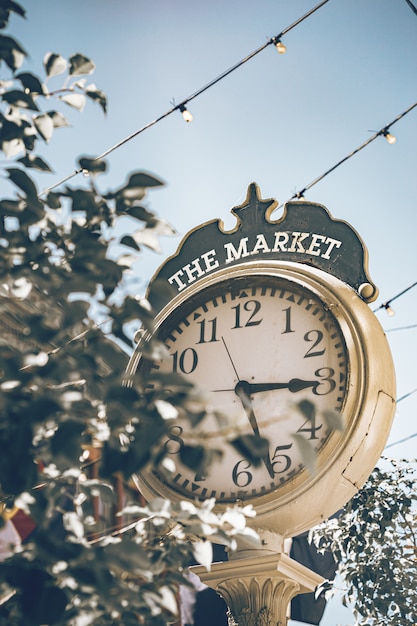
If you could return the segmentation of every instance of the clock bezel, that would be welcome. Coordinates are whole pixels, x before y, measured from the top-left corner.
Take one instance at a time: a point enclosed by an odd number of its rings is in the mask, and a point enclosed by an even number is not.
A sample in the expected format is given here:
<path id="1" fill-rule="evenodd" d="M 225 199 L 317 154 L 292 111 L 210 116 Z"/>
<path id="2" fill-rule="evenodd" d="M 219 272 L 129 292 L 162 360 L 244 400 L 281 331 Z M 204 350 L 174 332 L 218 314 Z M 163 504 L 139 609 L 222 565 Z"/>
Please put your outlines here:
<path id="1" fill-rule="evenodd" d="M 245 499 L 243 504 L 252 504 L 257 512 L 254 524 L 257 528 L 271 529 L 285 535 L 302 532 L 335 512 L 350 498 L 366 479 L 379 457 L 386 442 L 395 407 L 395 379 L 392 359 L 384 333 L 373 313 L 352 288 L 333 276 L 306 264 L 268 260 L 252 262 L 219 270 L 200 280 L 175 296 L 156 316 L 154 333 L 192 299 L 196 304 L 207 289 L 224 282 L 231 284 L 236 278 L 260 275 L 282 278 L 312 292 L 335 319 L 342 333 L 346 347 L 348 363 L 348 376 L 342 413 L 345 418 L 345 430 L 341 433 L 333 431 L 317 453 L 317 469 L 313 476 L 305 468 L 272 492 Z M 149 468 L 140 473 L 140 484 L 145 497 L 165 496 L 174 501 L 197 499 L 176 490 L 153 469 Z M 128 365 L 127 374 L 131 375 L 136 371 L 141 357 L 139 343 Z M 224 510 L 230 503 L 217 502 L 216 510 Z"/>

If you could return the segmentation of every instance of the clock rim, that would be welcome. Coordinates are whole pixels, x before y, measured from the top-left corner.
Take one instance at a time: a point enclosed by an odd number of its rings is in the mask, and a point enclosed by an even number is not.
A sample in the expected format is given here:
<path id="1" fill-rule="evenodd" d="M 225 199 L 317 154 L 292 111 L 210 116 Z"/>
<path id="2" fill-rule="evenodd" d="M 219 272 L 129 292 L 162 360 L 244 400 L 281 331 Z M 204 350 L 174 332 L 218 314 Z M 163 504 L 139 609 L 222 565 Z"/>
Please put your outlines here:
<path id="1" fill-rule="evenodd" d="M 255 522 L 258 527 L 277 529 L 287 535 L 290 527 L 307 529 L 322 519 L 334 513 L 352 496 L 370 472 L 378 459 L 388 436 L 376 438 L 373 454 L 362 460 L 364 467 L 344 484 L 339 496 L 328 493 L 329 485 L 336 491 L 338 479 L 343 483 L 343 474 L 362 444 L 363 439 L 368 436 L 369 424 L 376 412 L 379 394 L 385 393 L 392 401 L 391 414 L 387 417 L 390 424 L 393 418 L 395 403 L 395 379 L 391 355 L 383 330 L 368 306 L 351 287 L 331 275 L 309 265 L 269 260 L 252 262 L 221 269 L 200 280 L 175 296 L 155 317 L 155 332 L 176 312 L 192 299 L 196 301 L 209 288 L 242 277 L 261 275 L 280 278 L 296 284 L 299 288 L 310 290 L 336 320 L 344 339 L 348 363 L 348 372 L 342 413 L 350 416 L 342 433 L 333 431 L 318 452 L 316 473 L 312 475 L 305 468 L 271 492 L 236 501 L 246 505 L 251 504 L 257 512 Z M 145 497 L 165 496 L 174 501 L 188 500 L 195 502 L 197 497 L 177 491 L 153 470 L 148 469 L 139 474 L 139 480 Z M 140 343 L 129 361 L 126 373 L 131 376 L 136 370 L 140 359 Z M 383 378 L 381 382 L 381 368 L 374 368 L 375 357 L 379 362 L 381 358 L 385 362 Z M 216 501 L 216 510 L 223 510 L 232 504 L 228 502 Z M 300 512 L 307 505 L 309 510 L 302 515 L 311 521 L 303 523 Z M 323 506 L 323 488 L 329 503 Z"/>

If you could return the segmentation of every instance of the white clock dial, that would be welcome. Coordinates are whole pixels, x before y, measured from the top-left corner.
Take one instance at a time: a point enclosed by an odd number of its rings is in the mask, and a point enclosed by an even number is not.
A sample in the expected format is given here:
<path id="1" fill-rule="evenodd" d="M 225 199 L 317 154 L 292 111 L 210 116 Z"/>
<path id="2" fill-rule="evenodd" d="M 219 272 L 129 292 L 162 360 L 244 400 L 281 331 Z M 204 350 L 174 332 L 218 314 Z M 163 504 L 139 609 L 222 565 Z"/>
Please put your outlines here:
<path id="1" fill-rule="evenodd" d="M 325 446 L 330 434 L 325 417 L 327 413 L 342 413 L 348 385 L 349 363 L 343 334 L 336 320 L 317 295 L 300 284 L 272 275 L 250 275 L 223 281 L 204 289 L 174 311 L 160 326 L 159 333 L 169 351 L 169 358 L 154 365 L 151 371 L 177 372 L 206 391 L 213 410 L 193 432 L 185 423 L 177 422 L 171 429 L 171 438 L 166 445 L 176 470 L 160 476 L 175 491 L 184 496 L 199 498 L 215 497 L 219 501 L 249 500 L 276 491 L 304 470 L 302 449 L 303 439 L 318 452 Z M 212 465 L 207 476 L 198 476 L 180 462 L 180 450 L 183 445 L 194 445 L 203 439 L 206 446 L 222 450 L 222 459 Z M 228 442 L 239 435 L 253 433 L 269 440 L 269 451 L 256 468 Z M 216 412 L 227 416 L 227 426 L 222 428 L 215 416 Z"/>

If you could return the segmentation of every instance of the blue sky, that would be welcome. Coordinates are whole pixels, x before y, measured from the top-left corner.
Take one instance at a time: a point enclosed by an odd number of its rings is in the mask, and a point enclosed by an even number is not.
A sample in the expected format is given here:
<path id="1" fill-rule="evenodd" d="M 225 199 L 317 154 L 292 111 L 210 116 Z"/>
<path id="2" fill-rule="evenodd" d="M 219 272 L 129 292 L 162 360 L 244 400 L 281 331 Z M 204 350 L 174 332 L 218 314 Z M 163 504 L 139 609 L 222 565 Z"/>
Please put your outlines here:
<path id="1" fill-rule="evenodd" d="M 315 179 L 417 101 L 417 17 L 405 0 L 331 0 L 283 38 L 288 53 L 281 55 L 271 46 L 189 104 L 195 120 L 186 125 L 178 111 L 108 156 L 109 173 L 100 182 L 103 189 L 119 186 L 133 170 L 146 170 L 165 180 L 165 187 L 148 194 L 148 207 L 175 226 L 180 237 L 163 240 L 163 255 L 146 252 L 138 269 L 138 291 L 144 293 L 150 276 L 167 255 L 172 254 L 184 233 L 201 223 L 219 217 L 231 228 L 234 222 L 229 209 L 243 201 L 249 182 L 257 182 L 264 198 L 274 197 L 281 203 Z M 98 66 L 92 79 L 110 98 L 107 118 L 92 103 L 80 114 L 68 108 L 62 110 L 71 122 L 73 128 L 57 131 L 50 145 L 41 151 L 55 169 L 54 174 L 37 177 L 41 189 L 75 171 L 78 155 L 98 155 L 171 108 L 171 100 L 182 101 L 298 19 L 316 4 L 313 0 L 152 0 L 70 0 L 27 0 L 27 20 L 13 17 L 10 29 L 32 56 L 23 68 L 42 75 L 42 56 L 49 50 L 67 56 L 79 51 L 92 58 Z M 381 292 L 374 309 L 417 281 L 415 180 L 416 176 L 417 108 L 391 128 L 398 141 L 390 146 L 382 136 L 307 192 L 306 199 L 324 204 L 334 217 L 350 222 L 363 238 L 369 251 L 369 273 Z M 404 328 L 417 324 L 417 286 L 393 302 L 396 315 L 391 319 L 383 309 L 376 313 L 388 335 L 397 374 L 398 398 L 416 390 L 417 328 Z M 389 442 L 393 443 L 416 433 L 417 393 L 399 402 Z M 390 456 L 414 458 L 417 438 L 389 448 Z M 335 607 L 327 612 L 322 626 L 347 623 Z"/>

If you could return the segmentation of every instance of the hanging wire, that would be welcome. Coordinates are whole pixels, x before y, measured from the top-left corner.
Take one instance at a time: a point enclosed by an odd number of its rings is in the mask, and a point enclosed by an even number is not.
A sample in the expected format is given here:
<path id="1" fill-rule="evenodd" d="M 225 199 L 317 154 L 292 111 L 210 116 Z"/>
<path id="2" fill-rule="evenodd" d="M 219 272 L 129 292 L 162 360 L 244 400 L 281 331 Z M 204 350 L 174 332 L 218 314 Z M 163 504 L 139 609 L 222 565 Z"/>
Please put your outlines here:
<path id="1" fill-rule="evenodd" d="M 385 329 L 385 333 L 396 331 L 407 330 L 415 328 L 417 328 L 417 324 L 413 324 L 413 325 L 398 327 L 390 329 Z"/>
<path id="2" fill-rule="evenodd" d="M 417 436 L 417 433 L 413 433 L 405 438 L 389 444 L 385 446 L 384 450 L 388 449 L 389 448 L 403 443 L 410 440 L 415 437 Z M 409 397 L 415 393 L 417 392 L 417 388 L 416 388 L 397 399 L 397 404 L 401 401 Z"/>
<path id="3" fill-rule="evenodd" d="M 417 9 L 415 5 L 410 1 L 412 0 L 405 0 L 408 5 L 417 16 Z"/>
<path id="4" fill-rule="evenodd" d="M 385 450 L 389 448 L 403 443 L 408 441 L 417 436 L 417 433 L 415 433 L 407 437 L 392 443 L 385 446 Z"/>
<path id="5" fill-rule="evenodd" d="M 386 309 L 384 310 L 390 311 L 390 304 L 395 300 L 410 290 L 417 286 L 417 281 L 416 281 L 408 287 L 403 290 L 399 293 L 380 305 L 375 310 L 374 308 L 373 312 L 377 312 L 381 309 Z"/>
<path id="6" fill-rule="evenodd" d="M 396 400 L 397 404 L 403 400 L 409 397 L 415 393 L 417 392 L 417 388 L 416 388 L 412 390 L 412 391 L 405 394 Z"/>
<path id="7" fill-rule="evenodd" d="M 264 44 L 205 85 L 161 115 L 137 130 L 111 147 L 101 154 L 93 159 L 95 161 L 101 160 L 148 129 L 161 121 L 176 111 L 184 110 L 186 104 L 196 98 L 232 73 L 260 53 L 270 45 L 277 45 L 283 36 L 292 30 L 326 4 L 330 0 L 322 0 L 321 2 L 299 18 L 283 30 L 277 35 L 271 38 Z M 38 197 L 41 197 L 81 173 L 85 172 L 85 168 L 80 167 L 70 174 L 56 183 L 42 191 Z"/>
<path id="8" fill-rule="evenodd" d="M 305 192 L 322 180 L 336 169 L 363 149 L 380 136 L 387 136 L 389 128 L 396 123 L 417 106 L 417 101 L 397 116 L 394 120 L 385 126 L 366 141 L 350 153 L 329 169 L 315 179 L 298 192 L 295 192 L 291 199 L 302 198 Z M 278 208 L 282 207 L 284 203 L 281 203 Z"/>

